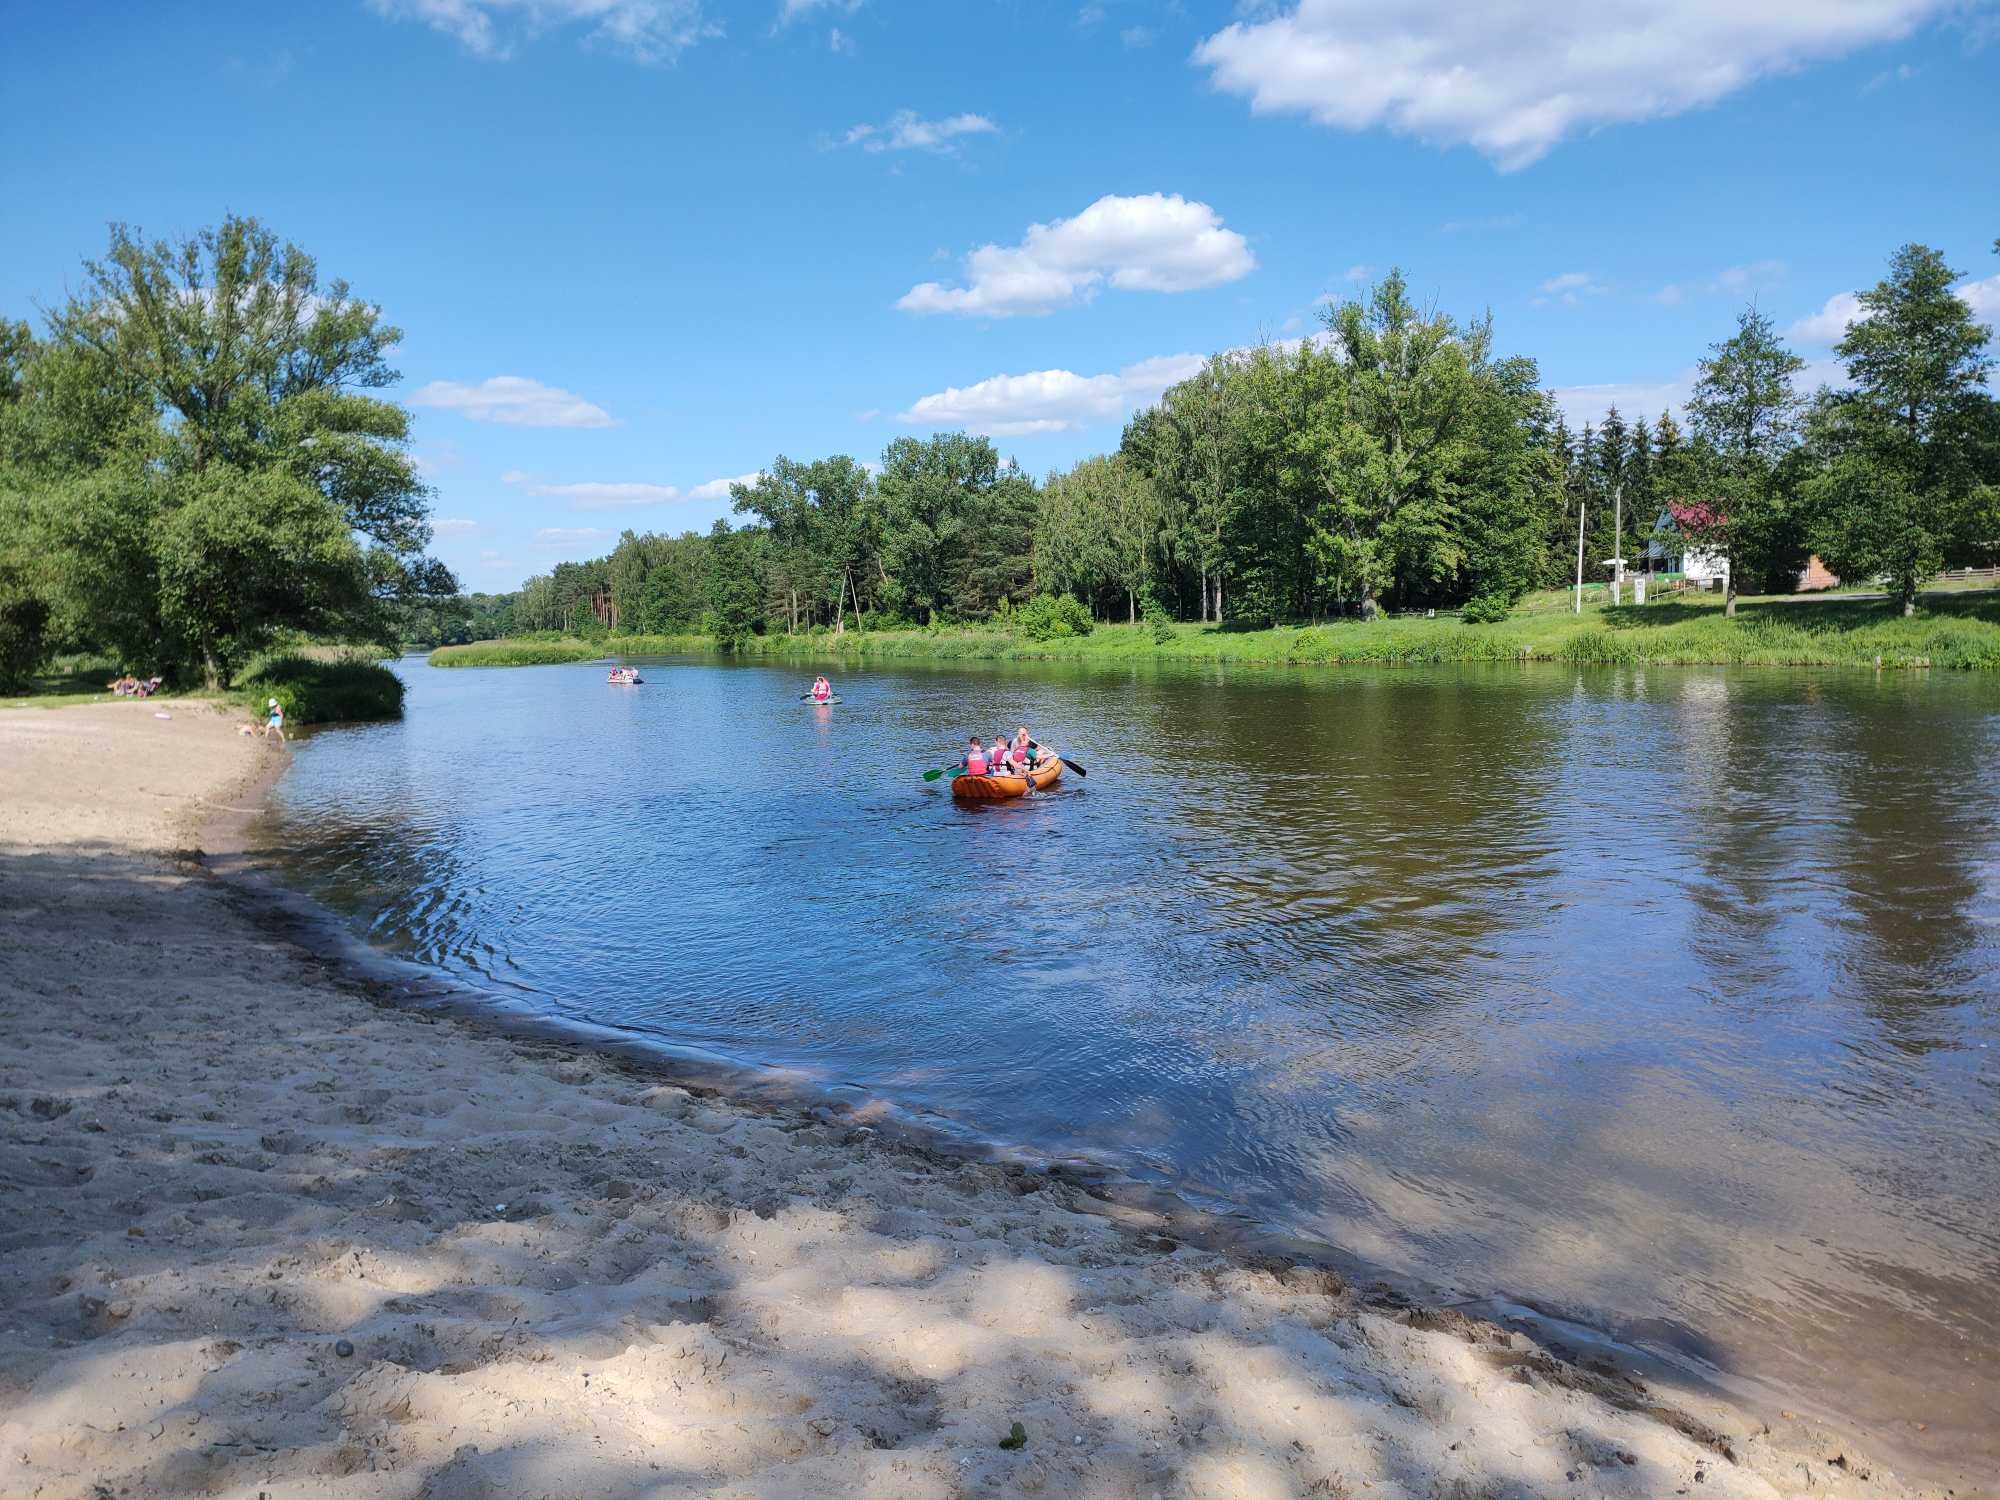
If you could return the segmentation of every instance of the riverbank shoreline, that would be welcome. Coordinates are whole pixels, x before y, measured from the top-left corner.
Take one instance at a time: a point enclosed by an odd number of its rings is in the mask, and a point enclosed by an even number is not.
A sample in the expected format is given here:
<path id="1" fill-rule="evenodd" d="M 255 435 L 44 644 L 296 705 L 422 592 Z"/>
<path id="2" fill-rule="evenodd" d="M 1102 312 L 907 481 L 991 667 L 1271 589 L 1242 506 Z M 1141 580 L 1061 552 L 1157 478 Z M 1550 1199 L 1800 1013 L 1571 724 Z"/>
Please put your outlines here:
<path id="1" fill-rule="evenodd" d="M 0 902 L 18 935 L 0 947 L 0 1142 L 16 1228 L 0 1238 L 0 1437 L 10 1494 L 391 1495 L 798 1493 L 1193 1495 L 1549 1493 L 1583 1481 L 1597 1494 L 1912 1494 L 1830 1428 L 1756 1418 L 1591 1360 L 1578 1366 L 1494 1324 L 1354 1289 L 1335 1273 L 1275 1250 L 1204 1248 L 1197 1216 L 1118 1198 L 1080 1176 L 941 1151 L 881 1116 L 670 1081 L 658 1059 L 512 1031 L 505 1018 L 441 1014 L 442 996 L 300 941 L 305 912 L 245 878 L 241 833 L 285 756 L 236 735 L 233 719 L 179 702 L 166 722 L 137 705 L 97 706 L 0 721 L 0 786 L 29 789 L 0 806 Z M 1019 1420 L 1026 1446 L 997 1446 Z"/>
<path id="2" fill-rule="evenodd" d="M 1526 613 L 1487 626 L 1409 617 L 1250 629 L 1175 624 L 1157 635 L 1151 625 L 1098 625 L 1089 635 L 1037 641 L 1000 626 L 749 636 L 727 654 L 740 659 L 771 662 L 1011 661 L 1316 667 L 1477 663 L 1550 663 L 1570 665 L 1746 666 L 1972 670 L 2000 669 L 2000 590 L 1923 595 L 1918 614 L 1906 619 L 1882 601 L 1834 599 L 1771 600 L 1743 604 L 1735 618 L 1725 618 L 1720 600 L 1678 600 L 1612 609 Z M 707 635 L 612 635 L 597 638 L 514 638 L 435 648 L 428 661 L 438 667 L 550 665 L 632 657 L 720 654 Z"/>

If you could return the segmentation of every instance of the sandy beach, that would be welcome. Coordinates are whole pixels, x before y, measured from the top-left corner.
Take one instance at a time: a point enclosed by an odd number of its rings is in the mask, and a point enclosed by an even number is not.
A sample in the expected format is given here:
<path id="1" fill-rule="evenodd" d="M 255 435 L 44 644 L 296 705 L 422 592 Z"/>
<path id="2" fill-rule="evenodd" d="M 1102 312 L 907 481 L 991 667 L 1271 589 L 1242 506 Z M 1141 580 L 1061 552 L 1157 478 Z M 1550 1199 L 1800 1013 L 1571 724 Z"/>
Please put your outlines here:
<path id="1" fill-rule="evenodd" d="M 592 1052 L 390 1007 L 365 981 L 291 943 L 194 853 L 208 820 L 253 798 L 278 757 L 222 711 L 177 701 L 0 713 L 0 1496 L 76 1500 L 126 1496 L 323 1497 L 1011 1496 L 1261 1500 L 1292 1497 L 1947 1495 L 1891 1475 L 1852 1435 L 1649 1385 L 1604 1363 L 1584 1368 L 1497 1326 L 1349 1286 L 1329 1270 L 1213 1249 L 1065 1180 L 917 1149 L 847 1120 L 723 1098 Z"/>

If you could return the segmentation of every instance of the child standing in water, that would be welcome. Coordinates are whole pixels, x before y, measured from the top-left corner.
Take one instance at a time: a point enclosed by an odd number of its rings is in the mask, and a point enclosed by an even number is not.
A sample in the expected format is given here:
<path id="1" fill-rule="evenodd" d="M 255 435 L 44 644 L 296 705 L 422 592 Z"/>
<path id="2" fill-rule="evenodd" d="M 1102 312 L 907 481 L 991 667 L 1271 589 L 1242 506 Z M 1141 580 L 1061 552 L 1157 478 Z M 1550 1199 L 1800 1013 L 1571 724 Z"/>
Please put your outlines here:
<path id="1" fill-rule="evenodd" d="M 283 726 L 284 717 L 283 710 L 277 699 L 274 697 L 267 700 L 267 718 L 264 730 L 264 737 L 267 742 L 274 736 L 279 743 L 285 743 L 286 738 Z"/>

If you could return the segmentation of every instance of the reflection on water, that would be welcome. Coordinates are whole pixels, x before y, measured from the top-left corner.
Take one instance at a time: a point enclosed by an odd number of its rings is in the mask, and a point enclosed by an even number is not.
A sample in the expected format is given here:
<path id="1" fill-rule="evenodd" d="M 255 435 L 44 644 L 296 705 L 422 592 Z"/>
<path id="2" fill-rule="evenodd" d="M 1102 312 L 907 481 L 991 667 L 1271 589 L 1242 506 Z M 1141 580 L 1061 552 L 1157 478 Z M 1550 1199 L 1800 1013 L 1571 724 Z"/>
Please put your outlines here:
<path id="1" fill-rule="evenodd" d="M 600 667 L 435 672 L 413 661 L 405 723 L 322 734 L 301 746 L 272 835 L 289 877 L 356 915 L 388 946 L 575 1014 L 860 1086 L 1025 1146 L 1104 1153 L 1204 1201 L 1236 1207 L 1470 1294 L 1501 1290 L 1678 1346 L 1879 1427 L 2000 1458 L 1989 1417 L 2000 1401 L 2000 1113 L 1992 1044 L 2000 1029 L 2000 684 L 1978 676 L 1491 669 L 1296 674 L 1018 669 L 878 671 L 847 676 L 837 709 L 800 705 L 795 672 L 661 663 L 640 690 L 607 688 Z M 1025 722 L 1089 766 L 1049 796 L 963 809 L 917 779 L 965 738 Z"/>

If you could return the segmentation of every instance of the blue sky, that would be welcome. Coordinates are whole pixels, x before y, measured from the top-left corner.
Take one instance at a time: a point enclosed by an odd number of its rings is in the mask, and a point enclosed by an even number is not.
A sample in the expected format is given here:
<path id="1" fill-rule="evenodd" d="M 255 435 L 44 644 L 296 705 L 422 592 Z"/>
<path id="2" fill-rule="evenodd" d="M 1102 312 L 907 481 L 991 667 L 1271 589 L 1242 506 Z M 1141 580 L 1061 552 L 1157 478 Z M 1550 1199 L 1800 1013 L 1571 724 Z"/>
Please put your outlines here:
<path id="1" fill-rule="evenodd" d="M 777 455 L 874 457 L 896 435 L 971 426 L 1037 473 L 1114 445 L 1123 416 L 1206 352 L 1309 331 L 1318 305 L 1394 263 L 1449 311 L 1493 311 L 1502 350 L 1530 354 L 1576 415 L 1616 398 L 1629 414 L 1679 402 L 1694 361 L 1753 295 L 1816 361 L 1839 333 L 1842 294 L 1874 281 L 1894 247 L 1915 238 L 1944 249 L 1988 320 L 2000 316 L 2000 8 L 1935 0 L 1301 0 L 1237 6 L 1105 0 L 324 0 L 292 6 L 211 2 L 8 6 L 0 67 L 8 123 L 0 163 L 0 311 L 17 317 L 58 299 L 115 218 L 165 234 L 252 212 L 309 250 L 408 333 L 398 358 L 440 524 L 436 550 L 471 588 L 504 589 L 561 558 L 601 554 L 622 529 L 702 529 L 730 508 L 722 483 Z"/>

